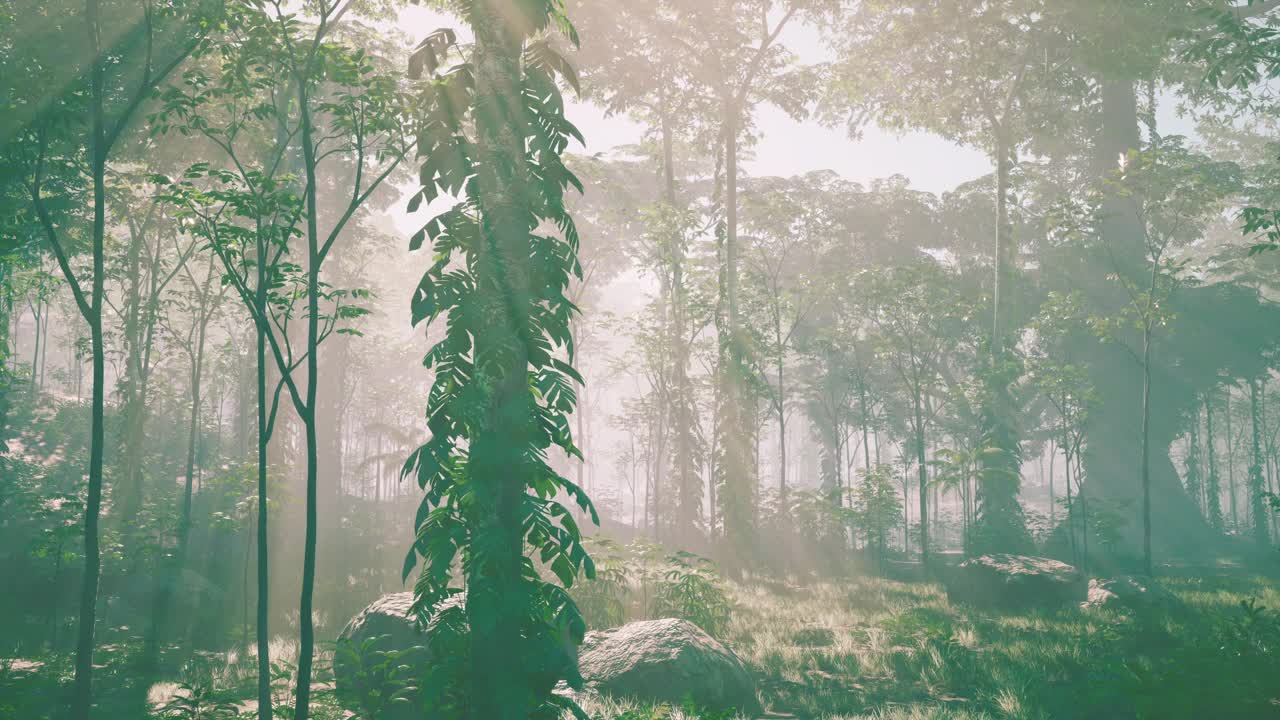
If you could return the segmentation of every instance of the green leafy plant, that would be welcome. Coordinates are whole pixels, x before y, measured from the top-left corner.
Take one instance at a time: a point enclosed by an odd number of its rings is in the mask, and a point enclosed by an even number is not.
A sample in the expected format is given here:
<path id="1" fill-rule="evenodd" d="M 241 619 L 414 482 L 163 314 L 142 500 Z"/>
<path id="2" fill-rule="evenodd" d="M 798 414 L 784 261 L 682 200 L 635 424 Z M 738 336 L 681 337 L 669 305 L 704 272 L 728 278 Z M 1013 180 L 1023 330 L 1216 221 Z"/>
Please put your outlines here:
<path id="1" fill-rule="evenodd" d="M 405 474 L 415 476 L 424 493 L 415 522 L 416 538 L 403 567 L 405 579 L 423 562 L 415 587 L 415 610 L 425 616 L 459 591 L 453 567 L 459 562 L 467 587 L 466 603 L 439 611 L 430 642 L 452 644 L 465 615 L 465 660 L 435 668 L 424 686 L 424 701 L 438 717 L 556 717 L 573 703 L 550 693 L 558 679 L 577 677 L 566 646 L 581 641 L 586 624 L 567 591 L 580 571 L 590 578 L 596 573 L 573 514 L 558 497 L 566 496 L 598 524 L 596 512 L 585 492 L 548 463 L 550 448 L 581 460 L 568 424 L 582 378 L 575 369 L 571 321 L 577 310 L 566 294 L 572 279 L 583 277 L 577 257 L 578 233 L 564 203 L 567 188 L 582 186 L 561 160 L 562 151 L 581 133 L 566 120 L 558 80 L 576 86 L 574 71 L 543 34 L 557 27 L 573 44 L 578 40 L 560 2 L 498 4 L 463 1 L 457 10 L 471 25 L 475 41 L 470 50 L 459 46 L 451 29 L 429 34 L 410 59 L 410 75 L 421 91 L 418 125 L 421 188 L 408 203 L 411 212 L 443 195 L 461 200 L 429 221 L 409 241 L 414 251 L 430 240 L 435 261 L 422 277 L 412 299 L 412 323 L 444 321 L 444 336 L 427 354 L 423 364 L 435 374 L 426 412 L 431 438 L 406 461 Z M 542 579 L 531 552 L 558 582 Z"/>
<path id="2" fill-rule="evenodd" d="M 595 577 L 576 583 L 571 593 L 589 629 L 604 629 L 622 624 L 625 620 L 626 602 L 630 587 L 627 567 L 615 544 L 606 539 L 596 541 L 592 554 L 596 567 Z"/>
<path id="3" fill-rule="evenodd" d="M 425 653 L 425 646 L 416 646 L 402 650 L 382 650 L 377 647 L 390 637 L 385 635 L 366 639 L 358 645 L 349 641 L 341 641 L 336 644 L 334 653 L 334 670 L 336 675 L 340 667 L 345 669 L 343 686 L 336 691 L 343 704 L 356 710 L 355 716 L 363 720 L 375 720 L 390 716 L 392 709 L 411 708 L 417 700 L 420 661 Z"/>
<path id="4" fill-rule="evenodd" d="M 712 563 L 708 559 L 683 551 L 668 557 L 669 567 L 657 587 L 654 599 L 654 613 L 660 617 L 674 617 L 687 620 L 697 625 L 713 636 L 722 636 L 727 629 L 732 609 L 732 604 Z"/>
<path id="5" fill-rule="evenodd" d="M 185 682 L 178 685 L 177 692 L 158 708 L 158 716 L 167 720 L 218 720 L 236 717 L 238 708 L 224 692 L 216 690 L 211 684 Z"/>

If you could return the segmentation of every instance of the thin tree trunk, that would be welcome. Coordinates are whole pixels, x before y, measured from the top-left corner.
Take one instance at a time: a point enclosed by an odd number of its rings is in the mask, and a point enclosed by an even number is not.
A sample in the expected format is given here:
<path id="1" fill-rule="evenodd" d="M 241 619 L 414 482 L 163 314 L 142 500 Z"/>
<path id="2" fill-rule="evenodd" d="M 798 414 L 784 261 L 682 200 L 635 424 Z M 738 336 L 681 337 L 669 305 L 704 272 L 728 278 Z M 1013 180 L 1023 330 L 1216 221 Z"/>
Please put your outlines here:
<path id="1" fill-rule="evenodd" d="M 1208 468 L 1208 476 L 1206 482 L 1206 505 L 1211 526 L 1220 533 L 1223 529 L 1224 520 L 1221 508 L 1221 490 L 1216 457 L 1216 439 L 1214 431 L 1214 414 L 1211 394 L 1205 397 L 1206 423 L 1206 444 Z"/>
<path id="2" fill-rule="evenodd" d="M 1251 465 L 1249 469 L 1249 484 L 1248 488 L 1255 541 L 1264 549 L 1270 545 L 1270 538 L 1264 494 L 1265 486 L 1262 465 L 1260 402 L 1259 382 L 1255 377 L 1249 380 L 1250 391 L 1251 431 Z"/>
<path id="3" fill-rule="evenodd" d="M 1049 504 L 1050 527 L 1056 527 L 1056 515 L 1054 481 L 1054 470 L 1056 462 L 1057 449 L 1056 444 L 1053 440 L 1049 440 L 1048 475 L 1048 482 Z"/>
<path id="4" fill-rule="evenodd" d="M 863 445 L 863 452 L 864 468 L 868 475 L 871 471 L 871 450 L 869 436 L 869 429 L 870 419 L 869 414 L 867 392 L 865 380 L 859 380 L 859 387 L 861 418 L 861 426 Z M 879 461 L 877 447 L 877 464 Z"/>
<path id="5" fill-rule="evenodd" d="M 256 620 L 258 720 L 273 720 L 270 680 L 271 674 L 269 635 L 269 576 L 268 515 L 268 447 L 273 424 L 268 416 L 267 363 L 267 337 L 264 323 L 269 311 L 266 260 L 269 251 L 260 222 L 257 228 L 256 254 L 259 260 L 256 264 L 255 312 L 262 321 L 255 324 L 257 412 L 257 535 Z"/>
<path id="6" fill-rule="evenodd" d="M 1228 386 L 1226 394 L 1225 420 L 1226 444 L 1226 454 L 1229 508 L 1233 532 L 1239 532 L 1239 523 L 1237 503 L 1237 493 L 1234 474 L 1234 441 L 1232 429 L 1232 421 L 1231 404 L 1232 390 Z"/>
<path id="7" fill-rule="evenodd" d="M 918 391 L 913 393 L 913 409 L 915 421 L 916 447 L 916 458 L 918 477 L 921 564 L 927 569 L 929 562 L 928 502 L 927 489 L 928 478 L 925 451 L 925 432 L 920 393 Z"/>
<path id="8" fill-rule="evenodd" d="M 318 482 L 318 440 L 315 415 L 318 384 L 318 369 L 320 266 L 321 262 L 318 227 L 316 160 L 308 90 L 305 78 L 297 78 L 297 89 L 303 154 L 306 177 L 307 254 L 308 258 L 307 281 L 307 379 L 305 408 L 299 408 L 299 414 L 304 426 L 306 441 L 306 486 L 304 552 L 299 608 L 300 643 L 295 694 L 295 720 L 309 720 L 311 681 L 314 651 L 314 631 L 313 602 L 316 566 Z"/>
<path id="9" fill-rule="evenodd" d="M 105 167 L 107 154 L 104 113 L 105 93 L 104 67 L 107 60 L 102 51 L 100 32 L 99 0 L 87 0 L 86 15 L 92 61 L 90 89 L 91 139 L 90 145 L 93 198 L 92 246 L 93 270 L 91 298 L 86 319 L 90 327 L 92 356 L 92 388 L 90 457 L 84 530 L 84 564 L 80 597 L 78 637 L 75 664 L 75 686 L 70 720 L 89 720 L 92 703 L 92 678 L 97 596 L 100 568 L 99 532 L 103 475 L 105 384 L 105 351 L 102 324 L 102 313 L 104 278 L 105 197 Z"/>
<path id="10" fill-rule="evenodd" d="M 1151 382 L 1150 363 L 1151 323 L 1149 307 L 1143 330 L 1143 352 L 1142 369 L 1143 377 L 1142 400 L 1141 458 L 1142 508 L 1144 563 L 1144 569 L 1147 576 L 1153 576 L 1153 563 L 1151 539 L 1150 457 L 1150 386 Z M 1156 266 L 1153 262 L 1152 271 L 1152 292 L 1154 288 L 1156 274 Z"/>

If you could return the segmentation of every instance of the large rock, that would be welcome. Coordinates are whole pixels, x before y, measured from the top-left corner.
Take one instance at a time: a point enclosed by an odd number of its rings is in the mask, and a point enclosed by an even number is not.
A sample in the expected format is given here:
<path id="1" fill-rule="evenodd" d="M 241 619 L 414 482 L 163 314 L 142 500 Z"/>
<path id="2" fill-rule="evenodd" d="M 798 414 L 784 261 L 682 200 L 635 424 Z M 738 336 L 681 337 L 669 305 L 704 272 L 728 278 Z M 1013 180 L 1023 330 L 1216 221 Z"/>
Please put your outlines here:
<path id="1" fill-rule="evenodd" d="M 1130 576 L 1121 576 L 1110 579 L 1091 579 L 1088 586 L 1087 599 L 1081 606 L 1086 609 L 1103 609 L 1140 612 L 1164 608 L 1177 604 L 1180 600 L 1174 594 L 1158 584 L 1150 578 L 1142 578 Z"/>
<path id="2" fill-rule="evenodd" d="M 607 694 L 650 702 L 666 702 L 678 705 L 689 696 L 699 707 L 713 709 L 739 708 L 754 711 L 759 707 L 752 677 L 736 654 L 692 623 L 678 619 L 662 619 L 629 623 L 618 628 L 588 633 L 579 653 L 580 670 L 588 686 Z"/>
<path id="3" fill-rule="evenodd" d="M 386 689 L 407 682 L 416 682 L 433 659 L 426 634 L 419 631 L 412 609 L 414 595 L 411 591 L 386 595 L 375 601 L 351 619 L 340 633 L 333 663 L 335 690 L 340 700 L 350 709 L 361 710 L 361 698 L 386 694 Z M 577 647 L 567 626 L 560 626 L 547 640 L 548 646 L 530 650 L 532 659 L 522 665 L 531 674 L 531 680 L 550 691 L 560 679 L 568 679 L 570 686 L 579 687 L 583 682 L 577 671 Z M 381 709 L 378 720 L 422 720 L 421 711 L 412 703 L 400 702 Z M 435 607 L 428 624 L 444 609 L 464 604 L 467 597 L 460 592 Z"/>
<path id="4" fill-rule="evenodd" d="M 967 560 L 945 575 L 945 584 L 949 600 L 954 603 L 966 603 L 977 607 L 1013 611 L 1037 609 L 1054 609 L 1077 604 L 1085 600 L 1088 586 L 1085 578 L 1076 568 L 1068 564 L 1048 558 L 1006 554 L 989 554 Z"/>

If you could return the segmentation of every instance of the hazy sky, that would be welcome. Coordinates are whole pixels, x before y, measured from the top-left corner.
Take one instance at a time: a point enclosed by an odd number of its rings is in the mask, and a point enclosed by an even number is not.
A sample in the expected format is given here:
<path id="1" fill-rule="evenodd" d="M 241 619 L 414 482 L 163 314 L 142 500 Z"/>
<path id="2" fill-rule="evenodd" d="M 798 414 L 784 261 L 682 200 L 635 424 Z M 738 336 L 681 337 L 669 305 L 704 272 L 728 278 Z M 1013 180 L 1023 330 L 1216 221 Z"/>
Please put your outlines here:
<path id="1" fill-rule="evenodd" d="M 759 142 L 750 150 L 752 157 L 744 158 L 743 169 L 750 176 L 789 176 L 820 170 L 832 170 L 847 179 L 863 183 L 897 174 L 907 177 L 913 188 L 939 194 L 991 171 L 991 164 L 980 150 L 963 147 L 926 133 L 892 134 L 871 126 L 856 140 L 850 139 L 844 128 L 830 128 L 813 121 L 798 122 L 773 106 L 761 105 L 756 114 Z M 643 128 L 625 116 L 606 117 L 601 109 L 588 103 L 568 100 L 567 117 L 579 127 L 588 142 L 585 149 L 571 145 L 570 152 L 599 153 L 639 141 Z M 399 28 L 416 41 L 441 26 L 454 27 L 464 39 L 467 31 L 456 18 L 415 5 L 401 10 Z M 796 54 L 800 62 L 811 63 L 831 59 L 816 29 L 800 24 L 792 24 L 779 40 Z M 1161 102 L 1160 124 L 1167 132 L 1192 133 L 1189 123 L 1174 116 L 1174 102 Z M 400 213 L 393 217 L 398 227 L 412 234 L 424 221 Z"/>
<path id="2" fill-rule="evenodd" d="M 761 105 L 756 114 L 759 141 L 751 150 L 752 157 L 744 159 L 743 170 L 753 176 L 788 176 L 829 169 L 850 180 L 864 183 L 899 173 L 908 178 L 914 188 L 940 194 L 990 171 L 991 165 L 980 151 L 962 147 L 928 134 L 914 133 L 898 136 L 869 127 L 857 141 L 849 138 L 844 128 L 829 128 L 812 121 L 797 122 L 773 106 Z M 568 100 L 567 117 L 579 127 L 587 141 L 586 149 L 571 145 L 570 152 L 600 153 L 639 141 L 643 127 L 624 116 L 607 117 L 596 105 Z M 447 26 L 466 33 L 457 19 L 416 5 L 401 10 L 399 28 L 416 42 L 438 27 Z M 815 29 L 797 24 L 780 39 L 804 62 L 824 61 L 826 51 Z M 409 235 L 430 215 L 395 212 L 392 218 L 398 228 Z"/>

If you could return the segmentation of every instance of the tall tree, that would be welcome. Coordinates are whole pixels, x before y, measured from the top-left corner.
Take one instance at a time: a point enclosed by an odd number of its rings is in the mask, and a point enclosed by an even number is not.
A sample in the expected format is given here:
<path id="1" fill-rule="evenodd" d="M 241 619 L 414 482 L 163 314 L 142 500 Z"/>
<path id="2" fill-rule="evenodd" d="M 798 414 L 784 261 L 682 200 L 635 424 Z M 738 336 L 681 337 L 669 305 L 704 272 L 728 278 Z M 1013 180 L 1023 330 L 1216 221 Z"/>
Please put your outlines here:
<path id="1" fill-rule="evenodd" d="M 944 352 L 955 345 L 954 339 L 961 336 L 971 313 L 955 290 L 945 270 L 931 260 L 922 260 L 914 265 L 880 271 L 867 271 L 860 279 L 866 311 L 875 327 L 878 350 L 887 357 L 907 405 L 904 412 L 910 440 L 903 453 L 904 468 L 915 465 L 919 508 L 921 560 L 926 567 L 930 561 L 931 544 L 929 539 L 927 432 L 932 420 L 930 397 L 939 393 Z M 904 499 L 908 495 L 904 474 Z"/>
<path id="2" fill-rule="evenodd" d="M 428 352 L 425 364 L 436 372 L 426 411 L 432 438 L 405 463 L 425 492 L 417 520 L 417 540 L 404 564 L 407 577 L 421 556 L 425 562 L 415 587 L 417 609 L 428 611 L 459 591 L 451 586 L 451 565 L 460 557 L 467 587 L 465 604 L 439 610 L 438 634 L 465 618 L 468 626 L 456 675 L 438 702 L 473 720 L 524 720 L 536 709 L 568 702 L 550 692 L 557 679 L 579 680 L 562 643 L 580 642 L 586 625 L 565 590 L 580 569 L 595 574 L 570 511 L 555 497 L 563 490 L 597 521 L 586 493 L 547 464 L 546 452 L 553 446 L 580 460 L 567 419 L 575 404 L 571 320 L 574 310 L 566 295 L 571 277 L 580 275 L 575 226 L 564 205 L 564 189 L 577 183 L 560 158 L 570 139 L 582 137 L 565 118 L 556 76 L 574 82 L 568 64 L 540 34 L 557 24 L 573 41 L 576 35 L 560 2 L 467 0 L 457 5 L 476 39 L 463 63 L 446 69 L 443 55 L 454 47 L 452 31 L 432 33 L 411 59 L 411 75 L 431 74 L 423 89 L 420 126 L 423 189 L 410 201 L 411 210 L 445 192 L 462 196 L 458 203 L 429 222 L 411 239 L 412 250 L 430 238 L 436 259 L 419 284 L 412 301 L 414 323 L 447 317 L 446 336 Z M 525 552 L 532 547 L 560 581 L 560 586 L 540 580 Z"/>
<path id="3" fill-rule="evenodd" d="M 842 187 L 829 173 L 818 173 L 796 180 L 762 179 L 750 183 L 743 204 L 744 234 L 743 241 L 744 277 L 754 292 L 747 293 L 744 302 L 749 306 L 756 306 L 751 314 L 761 326 L 752 330 L 761 339 L 760 366 L 769 405 L 777 424 L 779 459 L 778 493 L 780 512 L 788 513 L 787 454 L 788 421 L 791 411 L 788 381 L 785 371 L 800 331 L 822 294 L 820 286 L 826 280 L 818 259 L 826 256 L 836 234 L 848 228 L 839 228 L 828 209 Z"/>
<path id="4" fill-rule="evenodd" d="M 161 126 L 195 129 L 223 152 L 230 170 L 212 169 L 207 162 L 196 165 L 168 190 L 174 200 L 195 218 L 258 330 L 260 360 L 268 352 L 304 429 L 306 450 L 305 535 L 299 614 L 301 631 L 294 713 L 299 720 L 308 718 L 314 653 L 314 598 L 319 495 L 318 360 L 320 345 L 335 333 L 358 334 L 349 324 L 369 311 L 358 304 L 369 296 L 367 291 L 336 288 L 321 278 L 323 265 L 345 230 L 406 157 L 414 142 L 406 138 L 403 99 L 394 77 L 378 69 L 368 54 L 343 41 L 337 29 L 354 4 L 320 2 L 311 26 L 277 4 L 268 9 L 251 2 L 238 8 L 233 28 L 242 41 L 218 83 L 189 80 L 187 89 L 170 94 Z M 259 370 L 259 492 L 265 496 L 265 445 L 275 418 L 275 400 L 267 412 L 265 362 Z M 295 352 L 287 329 L 297 302 L 305 327 L 305 345 Z M 305 266 L 279 262 L 297 235 L 305 242 Z M 336 209 L 331 215 L 321 211 L 322 189 L 333 193 Z M 265 142 L 253 133 L 268 118 L 276 136 Z M 210 103 L 214 112 L 230 114 L 215 126 L 202 114 Z M 265 538 L 265 497 L 259 498 L 259 540 Z M 297 176 L 285 176 L 283 162 L 296 161 Z M 260 561 L 265 559 L 265 542 L 260 542 Z M 305 367 L 302 381 L 295 373 Z"/>
<path id="5" fill-rule="evenodd" d="M 103 492 L 105 389 L 104 301 L 109 161 L 149 96 L 199 46 L 213 19 L 204 3 L 174 3 L 158 8 L 148 1 L 87 0 L 82 6 L 61 7 L 52 14 L 40 4 L 20 4 L 14 17 L 58 17 L 38 32 L 14 39 L 23 50 L 16 55 L 26 59 L 27 100 L 0 131 L 0 143 L 23 143 L 29 148 L 20 167 L 34 213 L 89 330 L 92 362 L 91 436 L 84 524 L 85 563 L 80 594 L 79 623 L 71 713 L 73 720 L 88 719 L 92 704 L 93 653 L 100 567 L 99 526 Z M 59 183 L 82 160 L 82 182 L 91 189 L 89 219 L 62 212 Z M 73 254 L 86 245 L 91 261 L 87 272 L 73 268 Z M 86 42 L 68 44 L 67 37 L 81 36 Z M 74 106 L 75 114 L 63 114 Z"/>
<path id="6" fill-rule="evenodd" d="M 1105 337 L 1119 342 L 1136 362 L 1141 374 L 1139 469 L 1144 568 L 1150 576 L 1154 568 L 1152 541 L 1151 426 L 1152 421 L 1153 343 L 1159 329 L 1169 324 L 1172 297 L 1180 282 L 1184 263 L 1169 259 L 1173 249 L 1198 237 L 1208 217 L 1221 212 L 1223 199 L 1238 185 L 1238 168 L 1232 163 L 1217 162 L 1185 149 L 1180 137 L 1160 138 L 1152 122 L 1148 150 L 1128 154 L 1114 181 L 1121 188 L 1113 197 L 1128 203 L 1127 211 L 1136 217 L 1147 268 L 1146 277 L 1134 278 L 1117 259 L 1114 277 L 1130 300 L 1116 319 L 1094 323 Z"/>
<path id="7" fill-rule="evenodd" d="M 1010 178 L 1017 154 L 1050 119 L 1046 103 L 1069 78 L 1061 43 L 1042 0 L 1005 0 L 977 5 L 913 0 L 906 2 L 865 2 L 834 27 L 832 34 L 840 54 L 824 104 L 824 114 L 829 121 L 846 120 L 854 132 L 869 120 L 895 130 L 925 130 L 987 151 L 995 170 L 994 202 L 995 214 L 993 309 L 982 411 L 986 443 L 1003 451 L 982 457 L 987 470 L 979 489 L 979 513 L 975 541 L 992 549 L 1017 550 L 1029 543 L 1018 497 L 1021 459 L 1015 391 L 1011 387 L 1021 370 L 1014 354 L 1019 329 L 1014 303 L 1018 258 L 1010 215 Z"/>

